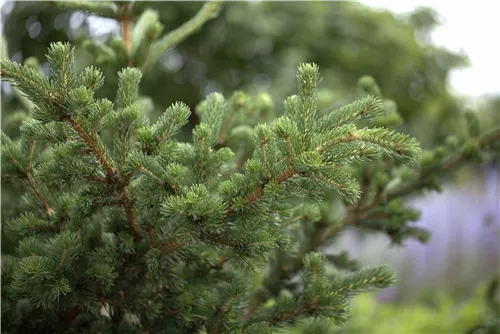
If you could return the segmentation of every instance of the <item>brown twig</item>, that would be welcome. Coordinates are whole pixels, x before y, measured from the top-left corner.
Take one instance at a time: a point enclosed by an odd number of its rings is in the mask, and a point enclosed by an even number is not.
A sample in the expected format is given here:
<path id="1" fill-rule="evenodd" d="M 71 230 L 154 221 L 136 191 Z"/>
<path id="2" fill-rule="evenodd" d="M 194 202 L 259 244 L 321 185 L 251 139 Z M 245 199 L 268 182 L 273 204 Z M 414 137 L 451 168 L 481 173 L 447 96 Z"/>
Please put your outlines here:
<path id="1" fill-rule="evenodd" d="M 154 232 L 154 228 L 151 226 L 148 231 L 150 240 L 150 244 L 152 248 L 153 248 L 157 247 L 155 245 Z"/>
<path id="2" fill-rule="evenodd" d="M 126 187 L 123 187 L 122 194 L 123 207 L 124 207 L 127 218 L 127 220 L 129 227 L 133 233 L 136 240 L 139 241 L 143 238 L 142 237 L 140 233 L 132 204 L 131 200 L 128 196 Z"/>
<path id="3" fill-rule="evenodd" d="M 313 299 L 313 300 L 305 305 L 294 311 L 285 313 L 284 314 L 275 316 L 274 318 L 268 321 L 268 323 L 272 326 L 274 326 L 281 322 L 286 321 L 297 315 L 310 312 L 314 310 L 315 303 L 316 299 Z"/>
<path id="4" fill-rule="evenodd" d="M 112 166 L 107 157 L 105 153 L 101 151 L 97 144 L 86 132 L 77 121 L 68 116 L 61 118 L 68 122 L 71 126 L 79 135 L 84 141 L 97 158 L 99 162 L 105 170 L 107 174 L 110 179 L 115 179 L 117 175 L 116 169 Z"/>
<path id="5" fill-rule="evenodd" d="M 27 176 L 28 181 L 34 190 L 36 196 L 39 200 L 43 206 L 45 211 L 48 216 L 52 216 L 53 212 L 53 211 L 47 201 L 41 193 L 39 188 L 34 178 L 33 179 L 32 170 L 33 170 L 32 165 L 33 156 L 35 144 L 35 140 L 31 139 L 28 154 L 28 167 L 26 171 L 25 172 L 26 178 Z"/>
<path id="6" fill-rule="evenodd" d="M 48 216 L 52 216 L 53 212 L 53 211 L 46 200 L 41 193 L 36 182 L 35 181 L 31 173 L 31 172 L 26 171 L 26 175 L 30 184 L 34 190 L 35 193 L 37 197 L 42 204 L 46 213 Z"/>
<path id="7" fill-rule="evenodd" d="M 245 198 L 247 205 L 249 205 L 260 199 L 264 194 L 264 185 L 259 185 L 254 191 Z M 273 181 L 279 184 L 280 184 L 291 178 L 295 173 L 295 170 L 293 166 L 290 166 L 290 167 L 279 175 L 274 178 Z M 228 207 L 227 210 L 226 215 L 232 215 L 236 213 L 236 211 Z"/>
<path id="8" fill-rule="evenodd" d="M 79 306 L 80 305 L 73 305 L 68 309 L 61 313 L 60 314 L 59 318 L 61 323 L 63 324 L 64 328 L 68 328 L 72 324 L 74 319 L 80 314 L 81 310 Z"/>
<path id="9" fill-rule="evenodd" d="M 126 15 L 120 15 L 117 19 L 120 23 L 122 36 L 127 53 L 128 65 L 130 67 L 134 66 L 133 65 L 131 54 L 132 50 L 131 33 L 132 28 L 131 21 L 132 17 Z M 120 5 L 120 11 L 124 11 L 130 7 L 130 3 Z"/>
<path id="10" fill-rule="evenodd" d="M 109 180 L 112 182 L 118 183 L 122 191 L 122 204 L 125 210 L 128 225 L 137 241 L 141 241 L 142 237 L 139 230 L 132 203 L 128 195 L 126 187 L 130 178 L 126 176 L 125 180 L 121 181 L 117 171 L 112 165 L 105 152 L 101 151 L 98 145 L 94 139 L 90 137 L 77 121 L 68 116 L 61 118 L 68 122 L 79 135 L 89 148 L 106 172 Z"/>
<path id="11" fill-rule="evenodd" d="M 176 239 L 176 240 L 160 246 L 160 250 L 164 253 L 170 253 L 185 246 L 185 242 L 180 242 L 179 239 Z"/>
<path id="12" fill-rule="evenodd" d="M 223 314 L 225 314 L 227 311 L 231 302 L 236 298 L 235 296 L 231 296 L 223 305 L 217 307 L 215 312 L 215 316 L 216 314 L 217 318 L 221 318 Z M 212 328 L 210 332 L 212 334 L 217 334 L 218 332 L 219 324 L 221 323 L 217 322 Z"/>

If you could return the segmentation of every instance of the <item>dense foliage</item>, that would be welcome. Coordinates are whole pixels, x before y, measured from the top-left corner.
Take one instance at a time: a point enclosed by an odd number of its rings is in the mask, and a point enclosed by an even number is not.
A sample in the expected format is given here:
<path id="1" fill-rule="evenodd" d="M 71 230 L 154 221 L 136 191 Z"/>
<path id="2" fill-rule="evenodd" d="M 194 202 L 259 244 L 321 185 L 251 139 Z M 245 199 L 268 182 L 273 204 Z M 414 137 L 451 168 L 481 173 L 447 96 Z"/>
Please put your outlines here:
<path id="1" fill-rule="evenodd" d="M 51 9 L 39 15 L 50 24 L 60 13 L 82 10 L 118 21 L 122 36 L 100 43 L 85 34 L 76 39 L 76 50 L 70 43 L 51 43 L 45 60 L 36 46 L 22 64 L 10 60 L 4 46 L 1 67 L 2 80 L 9 83 L 15 98 L 2 105 L 2 195 L 11 201 L 2 208 L 2 311 L 2 329 L 9 333 L 99 332 L 134 333 L 270 333 L 306 318 L 328 318 L 339 324 L 348 321 L 350 297 L 366 290 L 386 287 L 394 281 L 393 271 L 385 265 L 364 269 L 345 252 L 334 254 L 323 252 L 347 228 L 386 233 L 396 245 L 411 237 L 426 242 L 429 233 L 411 224 L 419 218 L 418 211 L 405 205 L 404 197 L 440 188 L 440 176 L 466 163 L 487 160 L 498 150 L 500 129 L 481 126 L 474 111 L 459 119 L 468 132 L 447 132 L 443 142 L 424 152 L 415 138 L 394 129 L 424 103 L 452 106 L 457 102 L 441 86 L 420 86 L 426 102 L 409 99 L 391 73 L 410 85 L 415 72 L 396 56 L 376 65 L 366 53 L 382 60 L 371 40 L 351 36 L 348 17 L 357 18 L 364 29 L 352 28 L 352 32 L 384 41 L 394 30 L 392 24 L 407 27 L 381 45 L 414 55 L 417 63 L 429 59 L 423 66 L 444 85 L 444 75 L 457 61 L 452 57 L 443 73 L 432 68 L 437 49 L 430 59 L 416 41 L 405 49 L 402 40 L 413 39 L 414 26 L 425 26 L 431 16 L 425 10 L 415 14 L 407 25 L 393 19 L 373 35 L 372 17 L 388 19 L 390 15 L 369 13 L 357 4 L 339 3 L 289 4 L 281 19 L 269 17 L 280 5 L 272 2 L 259 5 L 228 3 L 220 21 L 220 2 L 197 3 L 61 2 L 22 5 L 8 18 L 15 21 L 36 8 Z M 170 70 L 161 67 L 162 59 L 171 49 L 190 60 L 189 46 L 176 46 L 191 35 L 202 51 L 194 52 L 207 71 L 203 73 L 223 85 L 221 92 L 202 93 L 206 80 L 181 71 L 168 78 Z M 355 42 L 365 56 L 359 59 L 346 48 L 307 45 L 311 35 L 321 39 L 322 23 L 348 46 Z M 278 88 L 263 94 L 226 78 L 226 73 L 247 67 L 236 81 L 240 83 L 265 72 Z M 257 34 L 263 39 L 272 37 L 271 31 L 282 39 L 265 58 L 251 53 L 252 39 L 241 36 Z M 319 91 L 319 66 L 312 62 L 302 63 L 288 46 L 297 44 L 309 53 L 305 58 L 330 63 Z M 285 31 L 283 22 L 307 15 L 311 15 L 303 30 Z M 292 61 L 297 65 L 295 91 L 291 93 L 286 70 Z M 20 50 L 15 33 L 6 29 L 7 45 Z M 194 15 L 175 28 L 167 26 L 184 15 Z M 337 6 L 338 11 L 325 11 L 325 6 Z M 283 109 L 274 105 L 284 98 Z M 223 42 L 212 36 L 226 36 Z"/>

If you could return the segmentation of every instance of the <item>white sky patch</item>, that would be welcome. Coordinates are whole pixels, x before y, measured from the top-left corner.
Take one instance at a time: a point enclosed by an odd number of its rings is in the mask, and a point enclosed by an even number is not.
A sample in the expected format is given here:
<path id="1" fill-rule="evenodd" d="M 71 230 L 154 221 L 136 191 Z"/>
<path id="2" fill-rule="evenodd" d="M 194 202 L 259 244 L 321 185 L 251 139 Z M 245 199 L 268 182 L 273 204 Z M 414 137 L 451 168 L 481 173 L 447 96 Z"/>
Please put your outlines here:
<path id="1" fill-rule="evenodd" d="M 498 16 L 500 5 L 498 1 L 485 0 L 467 1 L 452 1 L 406 0 L 402 1 L 390 0 L 360 0 L 364 4 L 374 7 L 387 9 L 395 13 L 407 13 L 418 7 L 424 6 L 433 8 L 441 17 L 443 23 L 430 33 L 433 42 L 452 51 L 463 51 L 469 58 L 470 66 L 466 68 L 452 71 L 449 79 L 451 88 L 459 93 L 475 97 L 485 94 L 500 94 L 500 44 L 498 36 L 500 29 L 500 22 Z"/>

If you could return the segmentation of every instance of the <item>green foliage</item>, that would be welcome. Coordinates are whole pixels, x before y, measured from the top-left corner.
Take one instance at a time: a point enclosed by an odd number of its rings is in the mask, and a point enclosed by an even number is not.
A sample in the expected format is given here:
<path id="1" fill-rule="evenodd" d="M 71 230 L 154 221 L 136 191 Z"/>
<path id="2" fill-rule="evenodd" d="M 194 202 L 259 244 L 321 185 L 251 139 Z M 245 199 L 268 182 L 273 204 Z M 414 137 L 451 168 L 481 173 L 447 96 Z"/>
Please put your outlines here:
<path id="1" fill-rule="evenodd" d="M 336 334 L 361 333 L 385 333 L 390 334 L 405 333 L 495 333 L 499 331 L 498 310 L 489 307 L 485 300 L 489 295 L 488 291 L 492 286 L 493 281 L 487 284 L 481 284 L 475 291 L 473 298 L 464 302 L 459 303 L 445 294 L 436 294 L 431 303 L 427 301 L 403 305 L 377 302 L 375 294 L 362 294 L 353 299 L 351 308 L 352 318 L 350 322 L 343 326 L 336 326 L 330 321 L 309 321 L 283 332 L 287 334 L 312 333 L 332 333 Z"/>
<path id="2" fill-rule="evenodd" d="M 217 15 L 221 2 L 208 2 L 189 20 L 162 36 L 161 13 L 145 7 L 139 2 L 63 2 L 50 4 L 59 8 L 90 12 L 119 21 L 123 28 L 122 40 L 101 44 L 87 38 L 81 45 L 92 52 L 103 71 L 92 66 L 82 67 L 70 43 L 51 43 L 47 56 L 51 74 L 46 77 L 33 60 L 21 65 L 3 56 L 1 67 L 2 79 L 10 84 L 26 109 L 10 118 L 8 130 L 2 132 L 2 179 L 10 183 L 9 195 L 18 197 L 1 216 L 8 219 L 1 231 L 12 246 L 2 257 L 2 325 L 7 332 L 72 333 L 105 332 L 128 333 L 144 332 L 159 333 L 272 333 L 307 318 L 328 318 L 339 324 L 348 321 L 350 298 L 362 292 L 389 286 L 395 279 L 393 271 L 385 266 L 362 268 L 345 253 L 323 254 L 324 247 L 330 246 L 341 232 L 350 227 L 386 233 L 396 244 L 413 237 L 425 242 L 428 232 L 410 224 L 418 219 L 417 211 L 404 205 L 404 197 L 428 190 L 439 190 L 441 174 L 461 164 L 483 160 L 498 147 L 500 129 L 484 131 L 473 114 L 468 114 L 469 137 L 455 137 L 432 150 L 422 151 L 416 139 L 392 129 L 402 121 L 395 101 L 386 98 L 375 80 L 365 75 L 358 83 L 364 97 L 324 109 L 320 105 L 318 64 L 300 63 L 297 73 L 298 91 L 285 99 L 283 114 L 276 110 L 271 94 L 236 91 L 231 94 L 211 93 L 193 106 L 178 99 L 156 116 L 157 98 L 141 92 L 141 80 L 155 77 L 153 69 L 160 56 Z M 199 119 L 187 141 L 180 139 L 192 115 Z M 117 81 L 113 93 L 104 77 L 104 72 Z M 317 324 L 312 332 L 323 332 L 325 327 Z M 132 29 L 131 16 L 138 19 Z"/>
<path id="3" fill-rule="evenodd" d="M 314 102 L 318 68 L 314 65 L 302 64 L 298 70 L 299 94 L 293 107 L 296 113 L 280 118 L 279 123 L 259 124 L 254 131 L 254 155 L 243 166 L 244 172 L 235 174 L 223 183 L 212 181 L 233 154 L 229 148 L 214 150 L 224 117 L 229 109 L 222 94 L 211 94 L 196 108 L 202 122 L 193 130 L 193 143 L 180 143 L 171 139 L 189 117 L 189 109 L 181 103 L 173 105 L 152 127 L 148 125 L 136 103 L 138 96 L 137 86 L 141 76 L 134 68 L 120 72 L 116 104 L 92 97 L 103 78 L 95 68 L 87 68 L 82 74 L 75 73 L 73 50 L 68 44 L 51 44 L 48 55 L 52 68 L 50 78 L 7 60 L 2 62 L 2 78 L 16 84 L 28 98 L 33 94 L 34 110 L 22 127 L 34 130 L 24 131 L 18 143 L 5 136 L 2 142 L 3 172 L 15 171 L 28 179 L 35 196 L 31 203 L 37 211 L 28 211 L 10 223 L 8 228 L 19 240 L 18 253 L 20 258 L 5 294 L 14 300 L 19 298 L 46 312 L 65 310 L 85 295 L 84 309 L 89 315 L 98 314 L 97 304 L 119 292 L 128 304 L 146 298 L 155 306 L 138 311 L 136 306 L 117 306 L 115 300 L 104 303 L 136 313 L 142 326 L 157 328 L 166 325 L 157 317 L 169 307 L 159 299 L 151 298 L 167 285 L 182 299 L 189 296 L 206 300 L 184 316 L 189 327 L 172 320 L 175 327 L 243 328 L 264 322 L 273 328 L 306 315 L 329 316 L 344 322 L 347 310 L 346 297 L 367 288 L 388 286 L 393 279 L 387 269 L 368 269 L 345 276 L 322 277 L 327 258 L 311 253 L 305 257 L 303 296 L 283 297 L 283 304 L 269 314 L 250 316 L 241 324 L 235 305 L 246 293 L 241 278 L 222 290 L 224 281 L 207 282 L 207 288 L 217 283 L 208 294 L 193 286 L 185 270 L 196 257 L 195 249 L 225 250 L 236 266 L 254 269 L 270 250 L 284 247 L 287 242 L 280 222 L 294 203 L 283 201 L 295 195 L 293 189 L 308 190 L 320 183 L 332 187 L 349 200 L 355 199 L 351 188 L 356 182 L 336 168 L 340 160 L 333 154 L 324 154 L 343 141 L 371 145 L 374 153 L 394 153 L 394 158 L 416 160 L 419 150 L 417 142 L 381 129 L 374 133 L 351 126 L 344 141 L 345 131 L 335 132 L 333 127 L 322 127 L 323 132 L 331 134 L 318 136 L 318 119 Z M 45 136 L 39 128 L 55 125 L 62 126 L 65 136 L 53 133 L 56 145 L 45 146 L 51 156 L 39 161 L 45 150 L 33 150 L 38 135 Z M 340 156 L 364 157 L 357 148 L 339 147 Z M 224 310 L 224 317 L 216 322 L 196 320 L 197 316 L 210 319 L 214 310 Z M 46 87 L 32 84 L 45 81 L 54 88 L 49 98 L 39 99 Z M 109 151 L 99 134 L 105 130 L 113 139 L 113 149 Z M 94 259 L 92 253 L 104 247 L 116 255 Z M 37 239 L 49 228 L 55 235 L 46 239 Z M 54 326 L 72 327 L 72 323 L 51 322 Z M 267 223 L 263 217 L 271 212 L 277 216 Z M 145 281 L 130 292 L 138 279 Z M 66 193 L 67 185 L 71 186 L 70 199 Z M 23 318 L 13 318 L 11 326 Z M 286 149 L 278 151 L 279 141 Z M 100 215 L 105 219 L 104 224 L 97 219 Z M 269 199 L 273 197 L 279 199 L 275 204 Z M 332 295 L 322 293 L 326 287 Z M 131 140 L 138 134 L 140 141 Z M 171 266 L 162 265 L 166 260 Z"/>
<path id="4" fill-rule="evenodd" d="M 356 92 L 358 78 L 368 74 L 375 79 L 384 95 L 394 100 L 405 123 L 426 147 L 462 128 L 459 116 L 463 103 L 449 92 L 447 84 L 448 73 L 468 63 L 463 55 L 454 53 L 431 44 L 426 36 L 439 22 L 438 14 L 427 9 L 401 16 L 385 11 L 376 10 L 356 2 L 280 2 L 264 1 L 259 3 L 251 2 L 237 2 L 217 7 L 219 18 L 210 20 L 181 43 L 167 44 L 171 51 L 151 65 L 141 84 L 141 89 L 156 102 L 155 112 L 159 114 L 176 101 L 182 100 L 193 109 L 209 91 L 218 91 L 227 95 L 239 89 L 249 93 L 265 90 L 279 103 L 295 91 L 295 67 L 302 62 L 315 62 L 322 70 L 324 80 L 318 101 L 322 109 L 334 103 L 342 105 L 360 97 Z M 85 42 L 87 47 L 77 48 L 81 68 L 96 64 L 101 67 L 107 77 L 107 84 L 98 95 L 112 99 L 116 92 L 117 74 L 126 65 L 141 67 L 137 63 L 128 64 L 127 48 L 122 38 L 110 33 L 98 37 L 99 43 L 89 39 L 90 21 L 84 20 L 78 28 L 69 27 L 70 16 L 77 10 L 115 19 L 121 25 L 123 16 L 131 18 L 132 32 L 131 53 L 137 49 L 147 50 L 148 40 L 155 35 L 161 25 L 163 29 L 152 43 L 161 47 L 160 41 L 173 41 L 178 38 L 166 37 L 200 13 L 213 15 L 209 10 L 215 3 L 205 6 L 198 2 L 156 2 L 138 1 L 133 4 L 104 2 L 98 6 L 80 1 L 16 2 L 11 14 L 5 17 L 5 31 L 11 55 L 33 56 L 43 61 L 47 45 L 54 41 L 69 41 L 79 47 Z M 36 38 L 37 43 L 33 43 L 25 24 L 39 21 L 43 31 Z M 149 26 L 154 35 L 143 34 L 142 45 L 139 32 L 145 31 Z M 430 134 L 422 124 L 435 130 Z M 116 12 L 110 16 L 109 8 Z"/>

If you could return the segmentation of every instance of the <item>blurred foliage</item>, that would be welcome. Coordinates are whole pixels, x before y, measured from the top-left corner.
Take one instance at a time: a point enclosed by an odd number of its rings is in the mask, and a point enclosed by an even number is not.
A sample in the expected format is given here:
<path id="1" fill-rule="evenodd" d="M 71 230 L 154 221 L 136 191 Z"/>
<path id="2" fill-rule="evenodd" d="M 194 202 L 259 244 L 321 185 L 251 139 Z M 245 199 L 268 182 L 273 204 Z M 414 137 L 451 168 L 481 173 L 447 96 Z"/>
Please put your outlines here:
<path id="1" fill-rule="evenodd" d="M 322 76 L 328 79 L 321 86 L 329 89 L 320 96 L 324 105 L 341 104 L 354 100 L 358 78 L 366 74 L 371 76 L 380 84 L 383 95 L 396 101 L 402 118 L 414 125 L 404 130 L 420 137 L 424 146 L 431 145 L 436 139 L 443 139 L 449 128 L 462 127 L 453 116 L 460 112 L 461 103 L 447 90 L 447 78 L 450 71 L 467 64 L 467 59 L 463 56 L 432 45 L 429 41 L 429 32 L 439 23 L 437 13 L 423 7 L 406 16 L 398 17 L 387 11 L 378 11 L 355 2 L 227 2 L 217 19 L 207 23 L 203 29 L 163 56 L 159 65 L 146 76 L 140 87 L 154 100 L 159 112 L 178 99 L 193 107 L 209 92 L 218 91 L 227 94 L 241 88 L 246 91 L 266 90 L 279 102 L 294 91 L 296 63 L 305 62 L 316 62 L 322 70 Z M 93 37 L 109 44 L 119 31 L 118 27 L 99 37 L 99 31 L 106 31 L 103 24 L 95 31 L 89 28 L 96 17 L 69 14 L 44 2 L 14 2 L 3 7 L 14 7 L 5 18 L 4 32 L 7 37 L 10 56 L 16 55 L 16 60 L 33 56 L 43 61 L 47 44 L 53 41 L 70 41 L 78 46 L 91 32 Z M 197 2 L 138 2 L 136 6 L 149 7 L 158 11 L 165 31 L 170 31 L 195 14 L 202 4 Z M 116 69 L 109 69 L 106 74 L 106 87 L 99 93 L 110 98 L 116 90 Z M 87 53 L 79 65 L 99 64 Z M 112 28 L 114 20 L 103 19 Z M 436 129 L 430 137 L 427 130 L 431 127 Z M 39 27 L 40 33 L 31 39 L 30 34 L 34 35 Z"/>
<path id="2" fill-rule="evenodd" d="M 337 334 L 363 333 L 382 334 L 410 333 L 414 334 L 433 333 L 493 334 L 500 332 L 500 313 L 498 307 L 498 278 L 494 278 L 489 282 L 482 284 L 477 288 L 473 298 L 463 303 L 459 303 L 448 295 L 443 293 L 436 293 L 430 298 L 424 299 L 417 303 L 405 304 L 390 303 L 382 304 L 377 301 L 374 293 L 360 295 L 354 298 L 351 304 L 352 308 L 352 319 L 346 326 L 336 328 L 327 321 L 312 321 L 303 323 L 288 331 L 283 331 L 284 334 L 326 333 Z"/>

